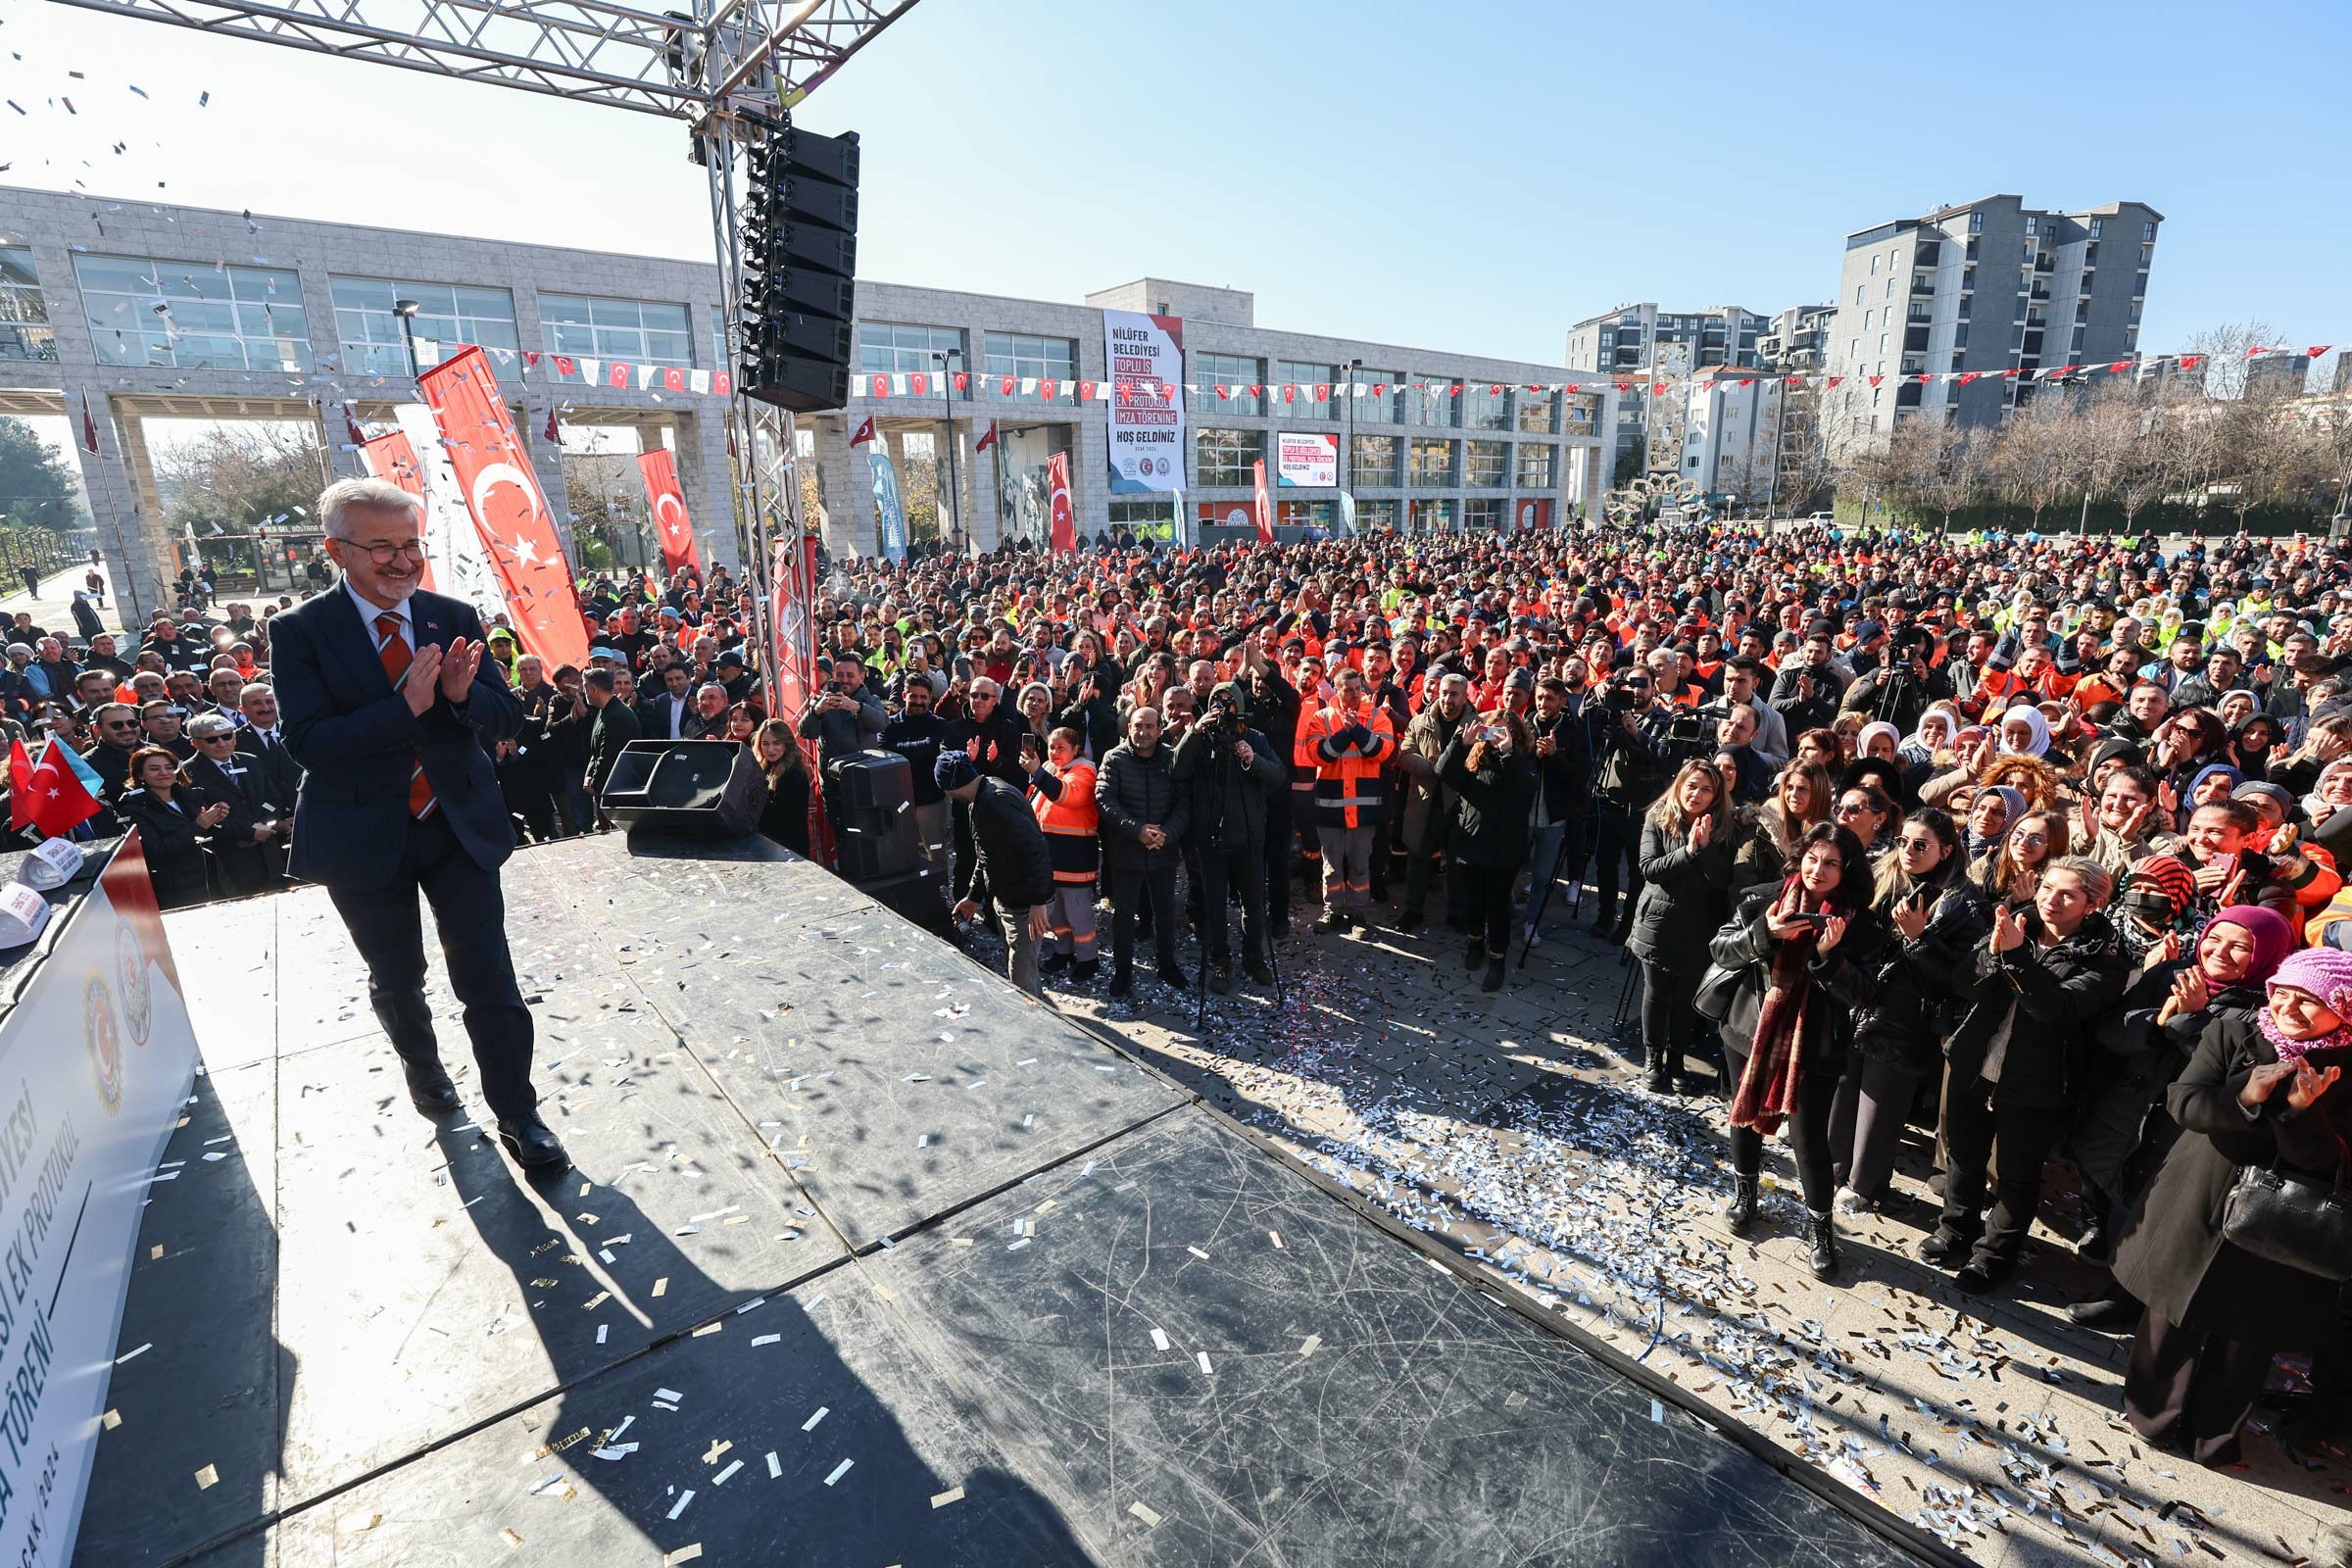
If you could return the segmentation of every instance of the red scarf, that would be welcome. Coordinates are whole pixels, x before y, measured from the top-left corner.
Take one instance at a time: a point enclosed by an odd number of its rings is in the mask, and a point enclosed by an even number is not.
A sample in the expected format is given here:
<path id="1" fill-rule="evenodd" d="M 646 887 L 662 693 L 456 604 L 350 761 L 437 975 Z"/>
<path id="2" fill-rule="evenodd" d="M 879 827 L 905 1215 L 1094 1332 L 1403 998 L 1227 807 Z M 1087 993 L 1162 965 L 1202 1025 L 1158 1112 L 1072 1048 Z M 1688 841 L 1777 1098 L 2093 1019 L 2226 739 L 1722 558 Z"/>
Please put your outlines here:
<path id="1" fill-rule="evenodd" d="M 1767 988 L 1745 1066 L 1736 1093 L 1730 1118 L 1733 1126 L 1748 1128 L 1771 1137 L 1793 1110 L 1803 1067 L 1801 1045 L 1811 982 L 1809 964 L 1818 935 L 1810 928 L 1774 942 Z M 1797 886 L 1793 874 L 1784 884 L 1783 898 Z"/>

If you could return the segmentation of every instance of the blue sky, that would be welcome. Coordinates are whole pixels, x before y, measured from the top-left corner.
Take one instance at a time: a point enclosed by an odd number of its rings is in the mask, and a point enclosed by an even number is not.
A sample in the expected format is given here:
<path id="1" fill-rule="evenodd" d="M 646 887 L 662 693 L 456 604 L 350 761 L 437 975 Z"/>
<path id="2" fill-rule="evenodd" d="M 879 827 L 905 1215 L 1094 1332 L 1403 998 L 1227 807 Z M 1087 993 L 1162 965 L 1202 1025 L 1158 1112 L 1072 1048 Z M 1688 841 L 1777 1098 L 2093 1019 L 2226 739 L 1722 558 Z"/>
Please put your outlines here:
<path id="1" fill-rule="evenodd" d="M 2352 55 L 2352 6 L 1991 3 L 1924 12 L 1880 5 L 1235 3 L 1231 0 L 925 0 L 810 98 L 801 122 L 864 138 L 860 272 L 876 279 L 1064 300 L 1145 273 L 1254 290 L 1259 324 L 1552 362 L 1570 321 L 1627 300 L 1772 310 L 1827 297 L 1846 231 L 1998 191 L 2058 209 L 2142 199 L 2166 214 L 2141 345 L 2159 353 L 2223 320 L 2269 322 L 2280 342 L 2352 341 L 2352 206 L 2342 85 Z M 0 79 L 26 116 L 0 109 L 0 181 L 338 220 L 707 259 L 708 200 L 674 124 L 22 0 L 0 25 Z M 495 173 L 464 192 L 435 172 L 475 166 L 487 148 Z"/>

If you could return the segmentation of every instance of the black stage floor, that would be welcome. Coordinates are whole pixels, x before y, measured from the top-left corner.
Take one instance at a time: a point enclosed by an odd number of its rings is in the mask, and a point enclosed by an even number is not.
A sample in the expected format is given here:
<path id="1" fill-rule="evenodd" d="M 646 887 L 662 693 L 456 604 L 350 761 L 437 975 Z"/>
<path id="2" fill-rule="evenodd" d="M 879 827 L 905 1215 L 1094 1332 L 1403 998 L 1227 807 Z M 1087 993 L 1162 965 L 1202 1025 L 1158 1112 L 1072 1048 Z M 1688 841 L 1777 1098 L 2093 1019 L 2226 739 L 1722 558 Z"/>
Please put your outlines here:
<path id="1" fill-rule="evenodd" d="M 1207 1107 L 816 868 L 758 846 L 668 846 L 611 837 L 518 854 L 508 873 L 510 929 L 539 1028 L 539 1082 L 578 1169 L 533 1188 L 471 1125 L 435 1129 L 409 1108 L 334 913 L 316 889 L 172 915 L 170 928 L 208 1064 L 144 1223 L 112 1390 L 75 1560 L 92 1568 L 512 1564 L 1602 1564 L 1814 1565 L 1952 1558 L 1891 1519 L 1769 1462 L 1756 1439 L 1708 1428 L 1607 1351 L 1564 1338 L 1253 1142 Z M 436 978 L 446 1056 L 460 1070 L 464 1042 Z"/>

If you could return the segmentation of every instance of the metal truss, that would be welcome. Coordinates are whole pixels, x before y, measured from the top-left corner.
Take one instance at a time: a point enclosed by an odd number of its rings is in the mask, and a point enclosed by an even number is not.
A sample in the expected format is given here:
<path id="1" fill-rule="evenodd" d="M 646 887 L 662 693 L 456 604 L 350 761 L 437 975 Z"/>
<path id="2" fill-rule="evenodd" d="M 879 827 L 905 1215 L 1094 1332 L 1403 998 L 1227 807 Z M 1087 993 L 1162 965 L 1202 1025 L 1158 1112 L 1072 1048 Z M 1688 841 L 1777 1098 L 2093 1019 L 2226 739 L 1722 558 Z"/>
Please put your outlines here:
<path id="1" fill-rule="evenodd" d="M 692 0 L 694 11 L 663 12 L 598 0 L 72 0 L 57 3 L 411 70 L 700 122 L 711 113 L 766 116 L 793 108 L 878 32 L 910 9 L 916 0 Z"/>

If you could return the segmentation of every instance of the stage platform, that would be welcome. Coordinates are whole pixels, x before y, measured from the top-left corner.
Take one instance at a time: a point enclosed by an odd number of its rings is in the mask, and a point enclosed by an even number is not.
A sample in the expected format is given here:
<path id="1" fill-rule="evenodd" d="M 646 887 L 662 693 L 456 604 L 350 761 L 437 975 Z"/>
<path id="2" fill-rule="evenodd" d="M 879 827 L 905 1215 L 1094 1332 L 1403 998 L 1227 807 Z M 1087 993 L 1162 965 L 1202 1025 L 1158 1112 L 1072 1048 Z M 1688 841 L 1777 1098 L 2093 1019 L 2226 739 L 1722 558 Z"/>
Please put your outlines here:
<path id="1" fill-rule="evenodd" d="M 437 1128 L 412 1111 L 335 914 L 317 889 L 172 914 L 168 924 L 207 1063 L 147 1210 L 75 1561 L 90 1568 L 677 1564 L 1580 1564 L 1837 1565 L 1958 1559 L 1749 1435 L 1697 1420 L 1679 1390 L 1525 1309 L 1256 1142 L 1208 1106 L 817 868 L 768 847 L 607 838 L 523 851 L 508 869 L 509 928 L 538 1027 L 537 1077 L 576 1170 L 530 1184 L 465 1116 Z M 463 1034 L 435 970 L 446 1059 L 477 1110 Z"/>

